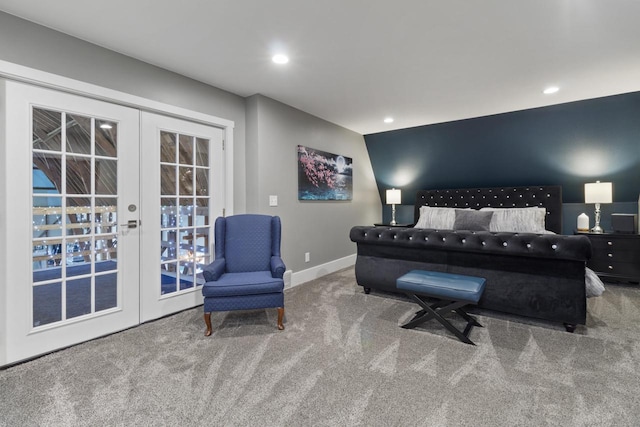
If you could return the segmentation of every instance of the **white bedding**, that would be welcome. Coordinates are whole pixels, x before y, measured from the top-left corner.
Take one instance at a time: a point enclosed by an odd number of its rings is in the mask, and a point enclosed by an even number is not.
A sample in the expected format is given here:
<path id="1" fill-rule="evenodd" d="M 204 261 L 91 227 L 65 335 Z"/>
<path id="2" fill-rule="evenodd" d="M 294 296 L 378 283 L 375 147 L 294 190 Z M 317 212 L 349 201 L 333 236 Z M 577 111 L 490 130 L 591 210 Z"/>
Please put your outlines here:
<path id="1" fill-rule="evenodd" d="M 587 298 L 599 296 L 604 292 L 605 288 L 603 283 L 599 277 L 592 270 L 585 266 L 585 286 L 586 294 Z"/>

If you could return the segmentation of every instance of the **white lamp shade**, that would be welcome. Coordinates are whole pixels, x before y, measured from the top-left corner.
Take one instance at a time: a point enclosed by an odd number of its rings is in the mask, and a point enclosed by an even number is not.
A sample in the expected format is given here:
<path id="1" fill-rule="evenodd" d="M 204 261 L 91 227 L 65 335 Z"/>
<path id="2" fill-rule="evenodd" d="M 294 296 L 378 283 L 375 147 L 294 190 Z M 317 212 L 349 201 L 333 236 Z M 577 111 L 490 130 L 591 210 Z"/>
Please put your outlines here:
<path id="1" fill-rule="evenodd" d="M 386 190 L 386 204 L 401 204 L 401 190 L 397 189 L 388 189 L 390 190 Z"/>
<path id="2" fill-rule="evenodd" d="M 612 182 L 597 182 L 595 183 L 585 183 L 585 203 L 589 204 L 594 203 L 612 203 Z"/>

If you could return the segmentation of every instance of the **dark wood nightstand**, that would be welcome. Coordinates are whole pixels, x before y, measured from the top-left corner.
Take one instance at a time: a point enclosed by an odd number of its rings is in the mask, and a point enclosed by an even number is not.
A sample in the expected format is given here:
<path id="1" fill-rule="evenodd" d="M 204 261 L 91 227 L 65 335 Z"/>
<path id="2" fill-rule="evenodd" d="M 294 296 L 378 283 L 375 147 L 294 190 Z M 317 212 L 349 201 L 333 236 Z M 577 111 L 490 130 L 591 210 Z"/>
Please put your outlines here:
<path id="1" fill-rule="evenodd" d="M 594 233 L 578 232 L 574 233 L 585 235 L 590 239 L 592 246 L 592 258 L 587 262 L 587 266 L 597 273 L 602 279 L 638 283 L 640 282 L 640 235 L 635 234 L 605 233 L 598 234 Z"/>
<path id="2" fill-rule="evenodd" d="M 374 223 L 374 226 L 378 226 L 395 227 L 412 227 L 413 225 L 414 224 L 408 223 L 398 223 L 394 225 L 382 223 Z"/>

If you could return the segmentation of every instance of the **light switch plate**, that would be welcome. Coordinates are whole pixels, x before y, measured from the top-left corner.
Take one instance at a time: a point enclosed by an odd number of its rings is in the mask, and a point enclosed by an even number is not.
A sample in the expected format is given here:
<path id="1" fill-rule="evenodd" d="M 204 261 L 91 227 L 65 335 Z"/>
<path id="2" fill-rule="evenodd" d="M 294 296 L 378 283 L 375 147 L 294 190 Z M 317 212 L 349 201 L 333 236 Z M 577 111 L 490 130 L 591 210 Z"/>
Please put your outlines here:
<path id="1" fill-rule="evenodd" d="M 277 195 L 270 195 L 269 198 L 269 206 L 273 207 L 278 206 L 278 199 Z"/>

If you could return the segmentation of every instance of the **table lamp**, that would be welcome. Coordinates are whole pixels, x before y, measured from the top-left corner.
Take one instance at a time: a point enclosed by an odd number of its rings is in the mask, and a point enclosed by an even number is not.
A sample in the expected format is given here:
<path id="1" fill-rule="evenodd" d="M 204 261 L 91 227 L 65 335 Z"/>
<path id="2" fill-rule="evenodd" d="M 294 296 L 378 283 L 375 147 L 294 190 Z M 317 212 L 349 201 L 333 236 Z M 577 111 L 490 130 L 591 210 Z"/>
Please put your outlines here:
<path id="1" fill-rule="evenodd" d="M 592 233 L 602 233 L 604 231 L 600 225 L 600 216 L 601 212 L 600 208 L 600 204 L 605 203 L 612 203 L 612 182 L 603 182 L 597 181 L 594 183 L 585 183 L 585 203 L 589 204 L 594 203 L 595 205 L 595 225 L 591 230 Z"/>
<path id="2" fill-rule="evenodd" d="M 390 223 L 392 225 L 397 225 L 396 218 L 396 211 L 395 204 L 401 204 L 401 190 L 393 188 L 386 190 L 386 204 L 392 204 L 392 219 Z"/>

